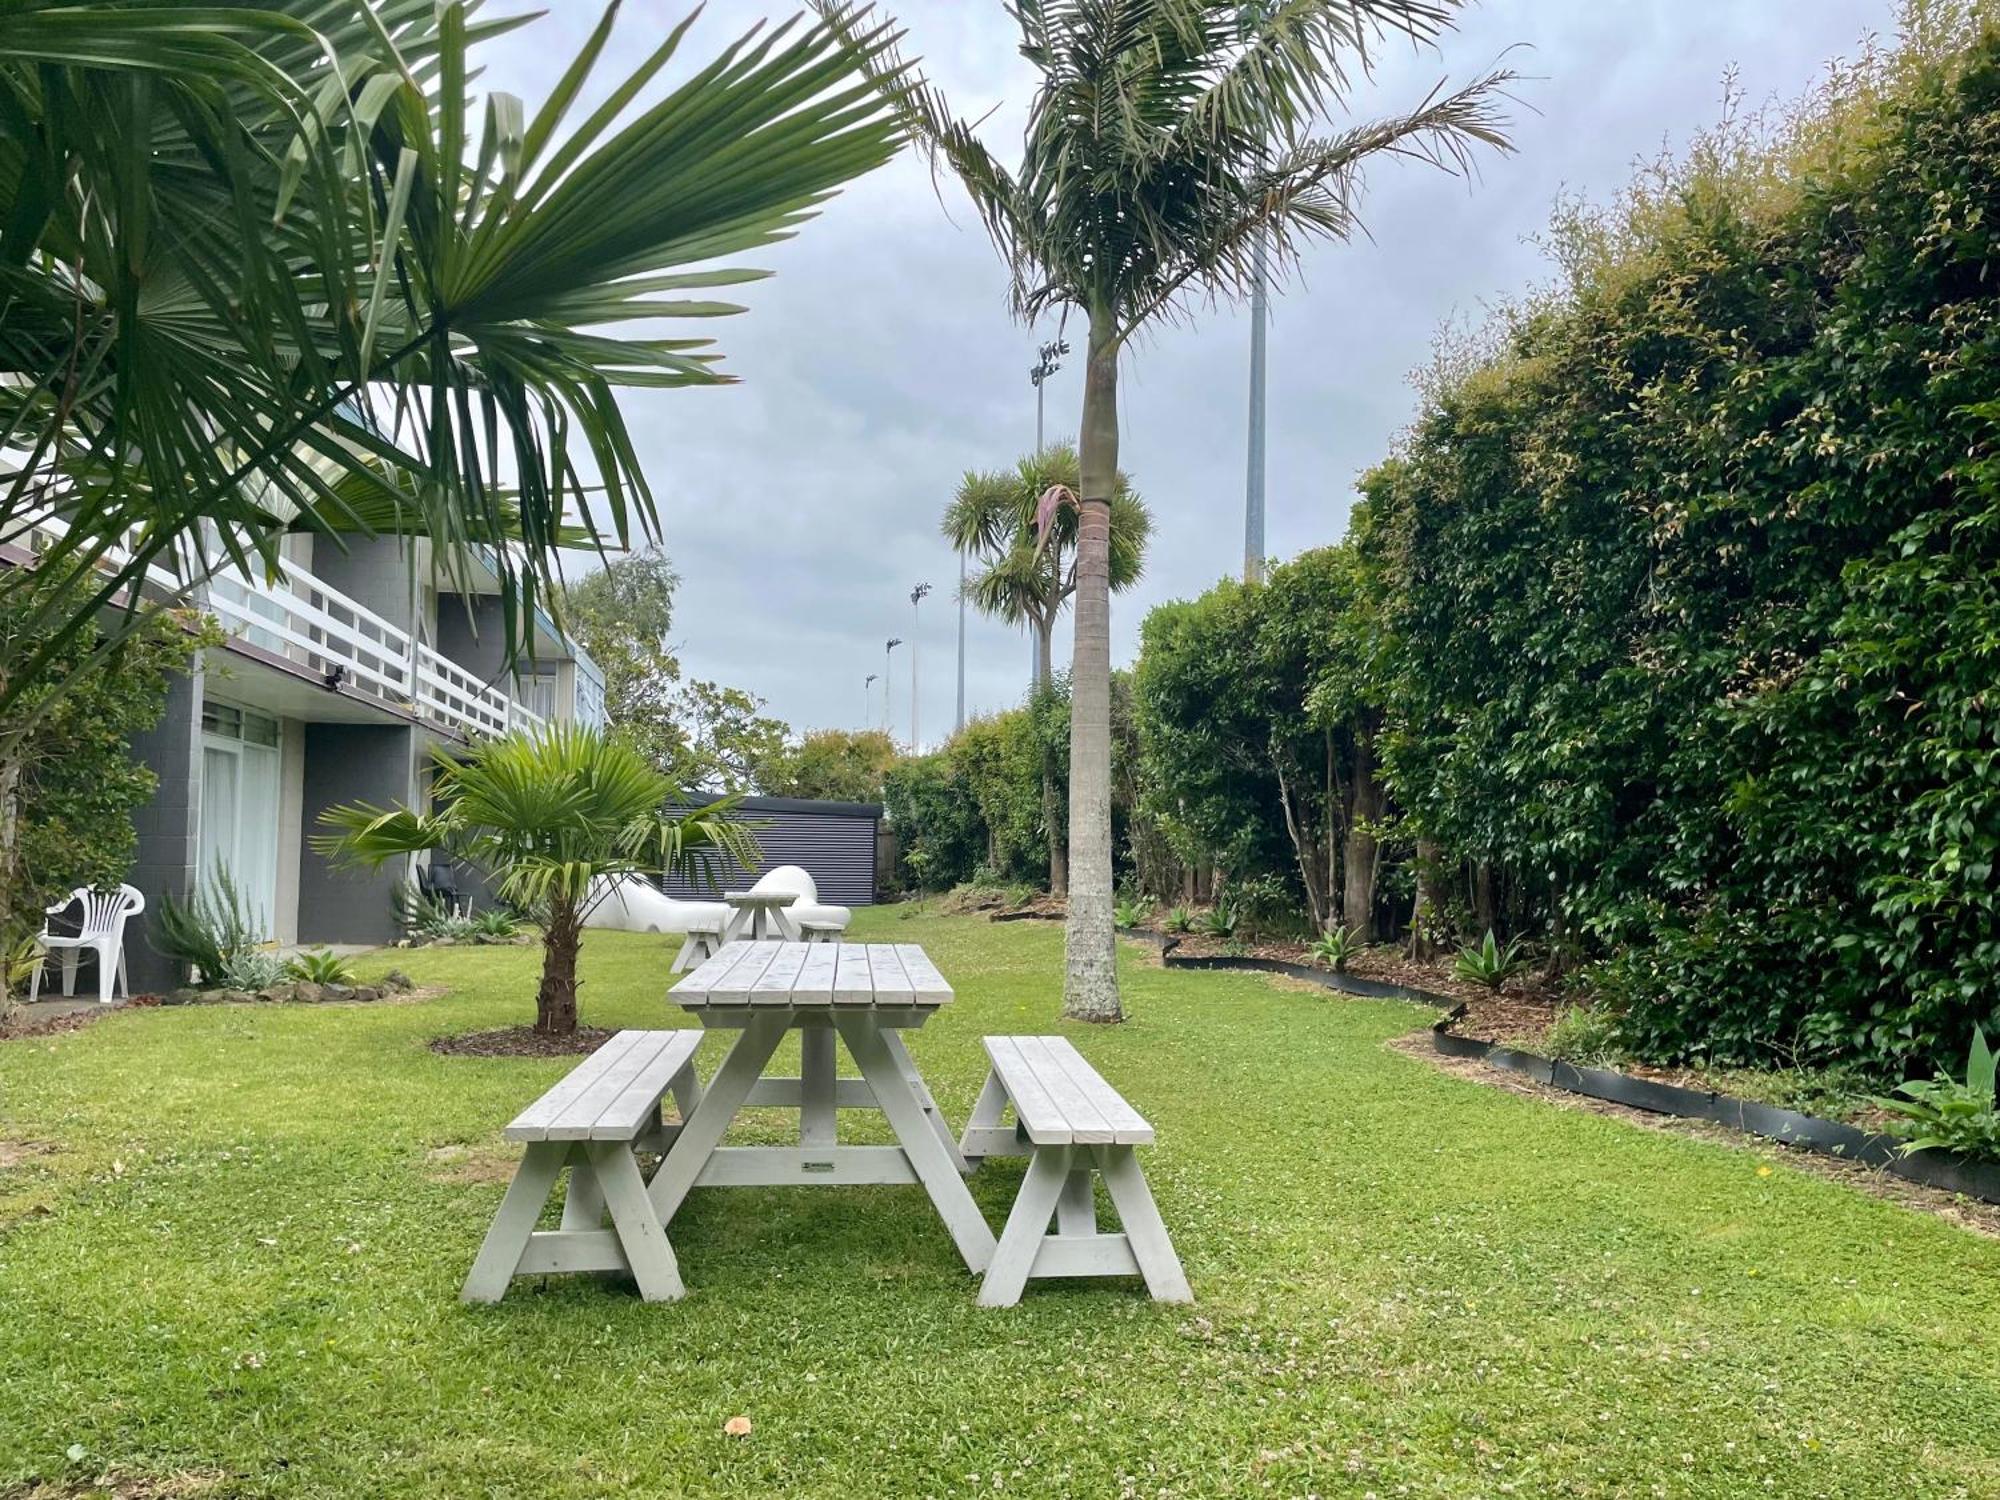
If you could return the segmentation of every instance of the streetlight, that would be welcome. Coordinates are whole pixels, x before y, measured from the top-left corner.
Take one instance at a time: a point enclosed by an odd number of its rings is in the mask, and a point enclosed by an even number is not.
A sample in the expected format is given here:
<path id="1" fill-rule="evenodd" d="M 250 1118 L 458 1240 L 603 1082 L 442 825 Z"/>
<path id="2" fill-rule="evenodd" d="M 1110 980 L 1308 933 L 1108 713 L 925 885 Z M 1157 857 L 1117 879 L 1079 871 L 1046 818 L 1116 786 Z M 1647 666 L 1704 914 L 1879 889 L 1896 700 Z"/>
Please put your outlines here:
<path id="1" fill-rule="evenodd" d="M 1058 339 L 1040 344 L 1038 351 L 1038 362 L 1031 368 L 1030 379 L 1036 390 L 1037 415 L 1036 455 L 1040 455 L 1045 446 L 1044 431 L 1045 385 L 1047 379 L 1061 369 L 1061 359 L 1071 353 L 1068 340 Z M 1029 634 L 1031 654 L 1031 687 L 1041 688 L 1039 655 L 1031 628 Z"/>
<path id="2" fill-rule="evenodd" d="M 879 674 L 867 674 L 864 681 L 864 713 L 863 728 L 867 728 L 872 717 L 872 683 L 878 679 Z"/>
<path id="3" fill-rule="evenodd" d="M 911 711 L 912 724 L 911 747 L 913 755 L 921 752 L 918 709 L 918 638 L 920 627 L 920 602 L 932 591 L 929 583 L 919 583 L 911 591 L 910 598 L 913 608 L 913 635 L 911 639 L 912 682 Z"/>
<path id="4" fill-rule="evenodd" d="M 885 672 L 882 677 L 885 682 L 885 708 L 884 725 L 885 733 L 889 734 L 893 743 L 893 731 L 890 698 L 890 670 L 893 650 L 904 642 L 899 638 L 889 638 L 885 646 Z"/>

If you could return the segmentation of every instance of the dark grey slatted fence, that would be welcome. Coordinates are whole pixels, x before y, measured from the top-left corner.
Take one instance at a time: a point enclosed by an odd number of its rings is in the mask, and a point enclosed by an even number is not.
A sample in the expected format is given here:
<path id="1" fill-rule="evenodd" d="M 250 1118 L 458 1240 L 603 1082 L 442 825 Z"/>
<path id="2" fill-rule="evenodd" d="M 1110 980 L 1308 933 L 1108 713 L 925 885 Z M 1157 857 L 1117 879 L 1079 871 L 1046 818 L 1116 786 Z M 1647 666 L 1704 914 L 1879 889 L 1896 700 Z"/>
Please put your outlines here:
<path id="1" fill-rule="evenodd" d="M 737 815 L 740 820 L 766 824 L 755 832 L 764 857 L 760 870 L 786 864 L 801 866 L 812 875 L 823 903 L 850 906 L 875 904 L 877 835 L 882 809 L 875 805 L 755 797 L 746 799 Z M 712 899 L 715 889 L 748 886 L 757 875 L 732 866 L 711 870 L 716 885 L 703 878 L 674 877 L 661 883 L 668 895 L 688 899 Z"/>

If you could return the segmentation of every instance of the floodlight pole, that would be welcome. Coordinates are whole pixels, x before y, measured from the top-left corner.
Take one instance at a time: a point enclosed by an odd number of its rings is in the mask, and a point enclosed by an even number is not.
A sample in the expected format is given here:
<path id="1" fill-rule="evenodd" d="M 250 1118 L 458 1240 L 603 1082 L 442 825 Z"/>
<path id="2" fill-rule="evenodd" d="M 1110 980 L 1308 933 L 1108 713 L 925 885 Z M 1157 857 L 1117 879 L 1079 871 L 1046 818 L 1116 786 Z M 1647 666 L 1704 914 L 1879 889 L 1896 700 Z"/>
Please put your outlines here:
<path id="1" fill-rule="evenodd" d="M 1254 584 L 1263 580 L 1265 560 L 1266 396 L 1268 296 L 1267 241 L 1261 232 L 1254 240 L 1251 300 L 1251 366 L 1250 370 L 1246 486 L 1244 582 Z"/>
<path id="2" fill-rule="evenodd" d="M 884 730 L 893 743 L 893 730 L 891 698 L 891 671 L 893 650 L 903 643 L 900 638 L 891 638 L 886 641 L 885 650 L 885 670 L 883 677 L 885 684 L 885 697 Z"/>
<path id="3" fill-rule="evenodd" d="M 872 683 L 878 679 L 878 674 L 867 674 L 864 680 L 864 716 L 863 725 L 864 731 L 868 728 L 872 719 Z"/>
<path id="4" fill-rule="evenodd" d="M 1038 460 L 1045 447 L 1044 422 L 1046 380 L 1061 368 L 1061 359 L 1071 351 L 1067 340 L 1058 339 L 1040 344 L 1037 364 L 1031 368 L 1030 377 L 1036 391 L 1036 438 L 1035 453 Z M 1040 675 L 1040 654 L 1032 627 L 1029 631 L 1031 654 L 1031 686 L 1037 690 L 1043 686 Z"/>
<path id="5" fill-rule="evenodd" d="M 931 584 L 919 583 L 911 591 L 910 598 L 913 609 L 913 635 L 911 639 L 912 684 L 911 693 L 911 749 L 913 754 L 921 753 L 919 721 L 919 679 L 918 675 L 919 661 L 920 603 L 931 591 Z"/>

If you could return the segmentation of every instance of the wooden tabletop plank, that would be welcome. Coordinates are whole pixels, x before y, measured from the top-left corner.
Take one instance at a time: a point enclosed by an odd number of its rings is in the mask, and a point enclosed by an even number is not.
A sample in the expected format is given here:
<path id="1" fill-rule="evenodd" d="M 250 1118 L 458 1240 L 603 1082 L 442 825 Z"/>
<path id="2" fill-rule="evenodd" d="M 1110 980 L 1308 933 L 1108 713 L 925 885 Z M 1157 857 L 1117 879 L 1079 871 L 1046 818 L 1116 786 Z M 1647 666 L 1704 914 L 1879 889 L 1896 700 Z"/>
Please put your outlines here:
<path id="1" fill-rule="evenodd" d="M 900 944 L 895 946 L 903 967 L 912 984 L 915 1003 L 921 1006 L 935 1006 L 950 1002 L 954 997 L 954 991 L 920 945 Z"/>
<path id="2" fill-rule="evenodd" d="M 690 972 L 669 991 L 670 995 L 686 997 L 696 1004 L 704 1003 L 704 997 L 712 985 L 727 974 L 744 956 L 743 945 L 729 942 Z"/>
<path id="3" fill-rule="evenodd" d="M 778 944 L 779 949 L 751 989 L 752 1004 L 793 1004 L 793 991 L 804 964 L 807 945 L 795 943 Z"/>
<path id="4" fill-rule="evenodd" d="M 836 976 L 831 998 L 835 1005 L 853 1004 L 862 1005 L 873 1004 L 875 1000 L 874 980 L 867 945 L 842 943 L 834 946 L 838 954 Z"/>
<path id="5" fill-rule="evenodd" d="M 867 944 L 876 1002 L 883 1005 L 907 1006 L 915 1003 L 915 989 L 902 961 L 897 946 L 892 944 Z"/>
<path id="6" fill-rule="evenodd" d="M 792 998 L 796 1006 L 825 1006 L 831 1003 L 836 982 L 839 944 L 799 944 L 806 956 L 793 987 Z"/>
<path id="7" fill-rule="evenodd" d="M 724 975 L 709 986 L 708 992 L 710 1004 L 746 1004 L 756 984 L 784 945 L 774 941 L 755 941 L 739 944 L 745 950 L 739 961 Z"/>

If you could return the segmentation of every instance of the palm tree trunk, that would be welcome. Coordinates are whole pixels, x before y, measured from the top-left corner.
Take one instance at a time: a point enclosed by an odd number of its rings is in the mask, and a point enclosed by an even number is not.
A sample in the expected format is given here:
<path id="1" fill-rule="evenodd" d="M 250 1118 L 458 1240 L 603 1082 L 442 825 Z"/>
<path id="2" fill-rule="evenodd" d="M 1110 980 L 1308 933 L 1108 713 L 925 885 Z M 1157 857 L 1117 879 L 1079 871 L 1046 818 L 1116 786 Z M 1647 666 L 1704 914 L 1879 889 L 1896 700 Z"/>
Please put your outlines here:
<path id="1" fill-rule="evenodd" d="M 581 920 L 574 906 L 557 902 L 552 908 L 544 934 L 544 964 L 537 1000 L 537 1013 L 534 1029 L 537 1034 L 556 1037 L 574 1035 L 578 1025 L 577 996 L 577 961 L 580 944 Z"/>
<path id="2" fill-rule="evenodd" d="M 1068 896 L 1068 865 L 1065 836 L 1059 822 L 1055 764 L 1052 752 L 1045 746 L 1042 753 L 1042 813 L 1048 841 L 1050 893 L 1059 900 Z M 1034 619 L 1039 665 L 1038 692 L 1051 691 L 1053 682 L 1052 656 L 1053 615 Z"/>
<path id="3" fill-rule="evenodd" d="M 1109 577 L 1110 504 L 1118 465 L 1117 352 L 1115 320 L 1107 309 L 1092 309 L 1080 439 L 1081 509 L 1077 548 L 1072 681 L 1069 843 L 1070 855 L 1064 1017 L 1099 1022 L 1122 1021 L 1115 962 L 1111 825 Z"/>

